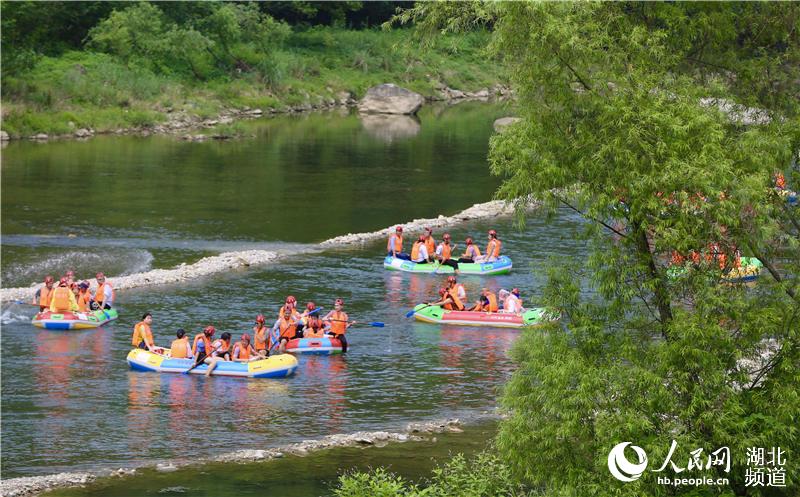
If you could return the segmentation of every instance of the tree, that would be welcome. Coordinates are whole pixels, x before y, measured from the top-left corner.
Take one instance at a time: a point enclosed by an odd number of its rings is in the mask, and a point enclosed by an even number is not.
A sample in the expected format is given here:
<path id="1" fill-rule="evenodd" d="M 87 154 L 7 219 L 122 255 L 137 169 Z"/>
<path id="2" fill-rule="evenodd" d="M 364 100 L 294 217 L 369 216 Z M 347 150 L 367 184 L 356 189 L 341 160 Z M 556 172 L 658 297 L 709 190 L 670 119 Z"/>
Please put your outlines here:
<path id="1" fill-rule="evenodd" d="M 552 264 L 542 300 L 563 313 L 561 324 L 524 333 L 512 351 L 518 367 L 501 398 L 511 417 L 501 424 L 497 447 L 519 478 L 545 495 L 794 495 L 798 479 L 786 473 L 786 487 L 751 487 L 745 480 L 748 447 L 780 447 L 795 455 L 800 447 L 797 424 L 800 413 L 800 293 L 800 225 L 797 214 L 774 189 L 773 175 L 780 170 L 790 175 L 789 185 L 800 185 L 798 103 L 800 8 L 795 4 L 469 2 L 419 4 L 396 20 L 421 24 L 421 31 L 462 30 L 480 24 L 495 26 L 493 48 L 511 71 L 521 121 L 491 140 L 490 169 L 504 179 L 497 196 L 521 204 L 543 199 L 547 208 L 565 207 L 579 212 L 588 222 L 586 235 L 592 250 L 588 260 Z M 733 459 L 730 474 L 716 466 L 689 474 L 693 477 L 728 477 L 729 483 L 715 487 L 665 487 L 655 478 L 677 474 L 646 471 L 639 480 L 623 484 L 610 476 L 606 460 L 613 446 L 626 440 L 646 449 L 653 470 L 665 459 L 674 439 L 679 445 L 672 461 L 686 470 L 690 450 L 730 447 Z M 761 259 L 768 269 L 755 288 L 720 280 L 734 268 L 738 248 Z M 672 253 L 702 253 L 701 262 L 677 272 L 670 268 Z"/>

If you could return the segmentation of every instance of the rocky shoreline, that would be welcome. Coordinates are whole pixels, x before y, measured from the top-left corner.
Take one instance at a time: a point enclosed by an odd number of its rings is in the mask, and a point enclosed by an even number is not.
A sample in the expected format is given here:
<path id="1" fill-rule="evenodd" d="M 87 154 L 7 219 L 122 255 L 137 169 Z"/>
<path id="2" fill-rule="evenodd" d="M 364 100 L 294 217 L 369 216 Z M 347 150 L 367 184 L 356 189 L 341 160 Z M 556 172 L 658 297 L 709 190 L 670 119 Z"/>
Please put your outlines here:
<path id="1" fill-rule="evenodd" d="M 5 142 L 13 140 L 28 140 L 40 142 L 69 139 L 85 140 L 98 135 L 135 135 L 140 136 L 163 135 L 174 135 L 181 139 L 189 141 L 204 141 L 210 139 L 229 139 L 234 137 L 227 133 L 205 134 L 194 134 L 190 132 L 201 129 L 211 129 L 221 125 L 231 124 L 237 121 L 260 118 L 264 116 L 355 108 L 361 103 L 352 92 L 343 91 L 330 98 L 318 98 L 318 102 L 312 104 L 309 98 L 305 103 L 282 107 L 271 107 L 263 109 L 245 107 L 225 109 L 213 118 L 203 119 L 197 115 L 168 108 L 162 110 L 167 117 L 166 122 L 154 125 L 99 131 L 89 128 L 80 128 L 71 133 L 54 135 L 43 133 L 27 136 L 13 136 L 4 131 L 0 131 L 0 141 Z M 426 102 L 450 102 L 455 103 L 468 100 L 478 100 L 503 99 L 512 97 L 512 90 L 505 86 L 499 84 L 472 92 L 458 90 L 442 85 L 438 90 L 438 94 L 424 97 Z"/>
<path id="2" fill-rule="evenodd" d="M 301 457 L 313 452 L 332 448 L 382 446 L 391 443 L 400 443 L 410 441 L 436 441 L 435 433 L 455 433 L 463 431 L 461 421 L 456 418 L 443 420 L 408 424 L 403 432 L 390 432 L 384 431 L 366 432 L 362 431 L 348 434 L 333 434 L 317 440 L 309 440 L 267 449 L 247 449 L 224 454 L 208 459 L 202 459 L 191 462 L 179 462 L 167 461 L 158 463 L 152 468 L 160 472 L 171 472 L 187 466 L 215 462 L 244 463 L 282 458 L 288 455 Z M 7 497 L 29 497 L 58 488 L 84 486 L 100 478 L 107 477 L 123 477 L 135 475 L 140 468 L 121 468 L 117 470 L 94 473 L 62 473 L 53 475 L 15 478 L 0 481 L 0 495 Z M 499 419 L 498 415 L 484 415 L 485 419 Z"/>
<path id="3" fill-rule="evenodd" d="M 268 250 L 248 250 L 246 251 L 228 252 L 204 258 L 192 264 L 182 264 L 170 269 L 157 269 L 132 275 L 109 277 L 116 290 L 158 285 L 173 284 L 214 274 L 259 265 L 275 262 L 288 255 Z M 439 215 L 437 218 L 417 219 L 401 224 L 407 232 L 421 232 L 425 227 L 444 228 L 473 220 L 512 216 L 515 209 L 511 204 L 498 200 L 474 205 L 452 216 Z M 322 242 L 315 247 L 293 254 L 306 253 L 333 248 L 360 245 L 388 237 L 394 230 L 396 224 L 384 229 L 372 232 L 342 235 Z M 29 287 L 6 288 L 0 289 L 0 301 L 12 301 L 30 298 L 41 283 L 35 282 Z M 92 287 L 96 287 L 96 280 L 91 279 L 90 283 Z M 539 204 L 530 204 L 527 208 L 534 209 Z"/>

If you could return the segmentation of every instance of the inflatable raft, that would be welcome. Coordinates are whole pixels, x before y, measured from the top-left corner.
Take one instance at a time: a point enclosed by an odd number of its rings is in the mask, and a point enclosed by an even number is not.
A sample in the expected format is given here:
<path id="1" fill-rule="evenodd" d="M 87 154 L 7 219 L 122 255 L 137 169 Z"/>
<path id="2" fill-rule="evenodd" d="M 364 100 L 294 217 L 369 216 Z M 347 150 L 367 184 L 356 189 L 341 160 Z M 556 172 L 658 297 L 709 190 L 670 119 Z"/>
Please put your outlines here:
<path id="1" fill-rule="evenodd" d="M 338 339 L 324 337 L 326 338 L 308 338 L 294 339 L 289 341 L 286 346 L 286 351 L 292 353 L 325 355 L 340 354 L 342 351 L 342 343 Z"/>
<path id="2" fill-rule="evenodd" d="M 435 263 L 420 264 L 390 256 L 386 256 L 384 260 L 384 269 L 415 273 L 438 274 L 452 274 L 455 272 L 452 267 Z M 511 259 L 506 256 L 500 256 L 495 262 L 473 263 L 459 263 L 459 269 L 461 275 L 498 275 L 511 273 L 512 263 Z"/>
<path id="3" fill-rule="evenodd" d="M 543 324 L 553 320 L 553 316 L 547 312 L 545 308 L 536 308 L 528 310 L 521 315 L 513 314 L 464 311 L 449 311 L 437 306 L 428 306 L 420 304 L 415 307 L 414 317 L 420 321 L 438 324 L 450 324 L 462 326 L 481 326 L 488 327 L 521 328 L 527 326 L 534 326 Z"/>
<path id="4" fill-rule="evenodd" d="M 281 378 L 291 376 L 297 368 L 298 362 L 292 355 L 283 354 L 256 361 L 245 362 L 219 361 L 211 376 L 227 376 L 257 378 Z M 193 359 L 172 359 L 167 354 L 163 355 L 140 349 L 132 349 L 126 358 L 132 370 L 166 373 L 185 373 L 194 363 Z M 193 374 L 204 374 L 209 366 L 202 364 L 189 372 Z"/>
<path id="5" fill-rule="evenodd" d="M 32 320 L 32 324 L 36 327 L 55 330 L 72 330 L 96 328 L 104 325 L 109 322 L 118 318 L 118 312 L 114 309 L 100 310 L 83 313 L 77 312 L 71 312 L 55 313 L 50 311 L 46 311 L 36 314 Z"/>

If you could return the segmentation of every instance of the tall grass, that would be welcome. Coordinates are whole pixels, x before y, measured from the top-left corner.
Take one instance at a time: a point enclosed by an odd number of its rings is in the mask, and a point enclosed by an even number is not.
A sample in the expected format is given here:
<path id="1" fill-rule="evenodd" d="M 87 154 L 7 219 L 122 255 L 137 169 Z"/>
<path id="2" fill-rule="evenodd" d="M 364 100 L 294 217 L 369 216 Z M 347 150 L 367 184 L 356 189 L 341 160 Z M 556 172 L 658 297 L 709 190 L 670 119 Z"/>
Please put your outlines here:
<path id="1" fill-rule="evenodd" d="M 253 71 L 201 80 L 185 72 L 153 72 L 151 64 L 137 63 L 135 58 L 126 62 L 112 55 L 85 50 L 69 52 L 57 57 L 42 57 L 28 71 L 18 76 L 3 78 L 3 129 L 13 135 L 27 135 L 37 133 L 66 133 L 77 127 L 111 129 L 152 124 L 166 119 L 165 106 L 210 118 L 226 107 L 280 107 L 305 103 L 316 103 L 347 90 L 360 98 L 370 86 L 391 81 L 426 95 L 433 95 L 439 82 L 463 90 L 475 90 L 504 80 L 498 65 L 483 52 L 490 36 L 481 32 L 439 37 L 432 45 L 422 46 L 415 41 L 413 30 L 399 29 L 390 31 L 364 30 L 359 31 L 328 27 L 316 27 L 303 31 L 293 32 L 282 46 L 267 53 L 246 50 Z"/>

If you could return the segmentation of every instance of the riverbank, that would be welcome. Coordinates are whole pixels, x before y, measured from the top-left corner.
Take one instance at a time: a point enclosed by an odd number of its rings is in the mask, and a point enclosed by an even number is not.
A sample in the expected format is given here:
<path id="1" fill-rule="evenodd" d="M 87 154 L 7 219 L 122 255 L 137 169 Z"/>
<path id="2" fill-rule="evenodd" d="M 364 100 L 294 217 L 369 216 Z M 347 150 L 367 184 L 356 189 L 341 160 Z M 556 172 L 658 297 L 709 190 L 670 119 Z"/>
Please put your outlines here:
<path id="1" fill-rule="evenodd" d="M 422 452 L 448 456 L 451 450 L 480 450 L 484 441 L 491 437 L 496 429 L 497 415 L 485 414 L 465 424 L 457 419 L 408 424 L 405 430 L 398 432 L 381 431 L 331 435 L 323 438 L 282 446 L 242 450 L 209 458 L 199 458 L 193 461 L 179 460 L 160 461 L 150 466 L 122 468 L 93 473 L 62 473 L 53 475 L 7 479 L 0 482 L 0 494 L 9 497 L 27 497 L 58 489 L 83 486 L 83 490 L 57 492 L 51 495 L 116 495 L 131 484 L 131 477 L 136 476 L 138 482 L 147 481 L 146 485 L 177 489 L 186 475 L 205 474 L 205 468 L 225 464 L 227 474 L 254 471 L 266 475 L 271 464 L 294 467 L 310 465 L 318 469 L 314 473 L 298 474 L 295 485 L 305 480 L 323 481 L 328 478 L 333 482 L 342 471 L 368 468 L 377 460 L 382 467 L 391 463 L 390 458 L 405 457 L 410 449 L 417 457 Z M 432 464 L 431 458 L 415 457 L 419 475 L 426 474 Z M 356 449 L 357 458 L 350 467 L 340 467 L 322 461 L 348 461 L 347 455 Z M 382 453 L 364 455 L 361 448 L 386 448 Z M 413 450 L 398 444 L 413 444 Z M 183 487 L 182 493 L 191 492 L 191 488 Z M 271 483 L 276 483 L 281 478 L 272 478 Z M 226 472 L 213 472 L 218 476 Z M 238 464 L 234 469 L 229 464 Z M 320 472 L 320 462 L 324 466 Z"/>
<path id="2" fill-rule="evenodd" d="M 498 64 L 483 55 L 490 35 L 480 32 L 440 37 L 433 45 L 419 45 L 411 28 L 382 31 L 319 27 L 290 33 L 283 45 L 270 54 L 276 65 L 271 81 L 243 71 L 237 76 L 202 80 L 175 73 L 169 74 L 125 61 L 111 54 L 86 50 L 68 52 L 58 57 L 42 57 L 29 69 L 17 75 L 3 76 L 2 129 L 3 139 L 85 138 L 102 133 L 184 133 L 188 130 L 230 123 L 238 119 L 277 113 L 299 112 L 355 105 L 369 87 L 390 82 L 417 92 L 430 101 L 507 95 L 509 91 Z"/>
<path id="3" fill-rule="evenodd" d="M 109 275 L 116 290 L 178 283 L 232 270 L 272 263 L 288 255 L 277 251 L 259 250 L 228 252 L 202 259 L 192 264 L 182 264 L 171 269 L 158 269 L 136 274 L 116 277 Z M 416 219 L 400 224 L 408 232 L 414 233 L 421 232 L 425 227 L 440 228 L 454 226 L 468 221 L 512 216 L 515 211 L 514 206 L 502 201 L 496 200 L 475 205 L 451 216 L 440 215 L 435 218 Z M 380 230 L 370 232 L 341 235 L 324 241 L 301 253 L 309 253 L 337 247 L 360 245 L 388 237 L 394 231 L 396 224 Z M 0 301 L 11 301 L 28 298 L 40 283 L 36 282 L 30 287 L 4 288 L 0 291 Z M 297 255 L 301 252 L 295 250 L 290 254 Z M 96 285 L 96 280 L 89 280 L 92 285 Z M 529 208 L 534 209 L 537 204 L 531 204 Z"/>

